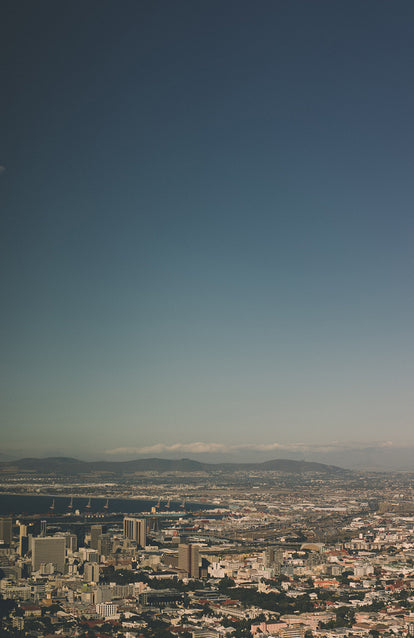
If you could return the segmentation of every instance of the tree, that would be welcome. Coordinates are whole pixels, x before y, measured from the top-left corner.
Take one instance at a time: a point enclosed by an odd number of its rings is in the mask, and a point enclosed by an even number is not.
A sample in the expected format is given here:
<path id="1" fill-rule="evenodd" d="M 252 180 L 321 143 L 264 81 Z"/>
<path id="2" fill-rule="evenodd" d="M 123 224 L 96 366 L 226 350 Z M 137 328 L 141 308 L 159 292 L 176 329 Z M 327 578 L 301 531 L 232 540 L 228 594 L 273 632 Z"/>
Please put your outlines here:
<path id="1" fill-rule="evenodd" d="M 57 603 L 53 603 L 47 608 L 47 612 L 50 614 L 56 614 L 56 612 L 61 611 L 62 611 L 62 607 Z"/>
<path id="2" fill-rule="evenodd" d="M 352 627 L 355 621 L 355 614 L 354 610 L 348 607 L 341 607 L 336 610 L 336 627 Z"/>
<path id="3" fill-rule="evenodd" d="M 213 610 L 208 603 L 204 603 L 202 610 L 202 615 L 207 616 L 212 616 L 214 615 L 214 611 Z"/>
<path id="4" fill-rule="evenodd" d="M 218 586 L 219 591 L 224 592 L 225 592 L 230 588 L 235 586 L 235 581 L 232 579 L 228 577 L 224 577 L 224 578 L 220 580 L 217 586 Z"/>
<path id="5" fill-rule="evenodd" d="M 5 617 L 6 617 L 10 614 L 12 610 L 16 608 L 16 604 L 14 600 L 4 599 L 2 595 L 0 593 L 0 618 Z"/>

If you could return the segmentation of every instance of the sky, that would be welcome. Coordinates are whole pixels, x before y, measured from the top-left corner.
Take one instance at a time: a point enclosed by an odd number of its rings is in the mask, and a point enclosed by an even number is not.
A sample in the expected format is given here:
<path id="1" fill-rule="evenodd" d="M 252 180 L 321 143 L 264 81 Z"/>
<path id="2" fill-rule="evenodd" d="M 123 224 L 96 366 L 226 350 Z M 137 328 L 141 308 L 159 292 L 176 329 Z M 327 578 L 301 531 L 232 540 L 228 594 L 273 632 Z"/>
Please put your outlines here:
<path id="1" fill-rule="evenodd" d="M 83 458 L 133 458 L 141 455 L 216 458 L 331 458 L 329 451 L 411 449 L 414 445 L 413 251 L 414 167 L 414 5 L 411 0 L 260 0 L 175 0 L 71 0 L 5 0 L 0 29 L 3 48 L 0 153 L 1 257 L 1 452 L 7 455 L 71 455 Z"/>

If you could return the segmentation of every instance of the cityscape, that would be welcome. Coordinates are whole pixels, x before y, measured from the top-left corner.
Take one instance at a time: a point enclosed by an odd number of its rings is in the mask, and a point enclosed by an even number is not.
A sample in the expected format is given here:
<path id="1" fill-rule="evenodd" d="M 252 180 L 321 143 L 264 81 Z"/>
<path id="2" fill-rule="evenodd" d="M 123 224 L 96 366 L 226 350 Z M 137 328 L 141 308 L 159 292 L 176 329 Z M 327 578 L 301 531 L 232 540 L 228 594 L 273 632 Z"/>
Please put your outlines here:
<path id="1" fill-rule="evenodd" d="M 55 470 L 18 472 L 3 467 L 0 485 L 0 605 L 3 636 L 115 636 L 155 638 L 249 638 L 257 634 L 277 638 L 333 638 L 353 636 L 411 636 L 414 632 L 414 476 L 407 473 L 358 473 L 331 466 L 298 466 L 281 460 L 284 470 L 237 469 L 144 471 L 120 474 L 58 474 Z M 44 459 L 44 467 L 59 461 L 64 468 L 68 459 Z M 5 512 L 10 503 L 31 510 Z"/>

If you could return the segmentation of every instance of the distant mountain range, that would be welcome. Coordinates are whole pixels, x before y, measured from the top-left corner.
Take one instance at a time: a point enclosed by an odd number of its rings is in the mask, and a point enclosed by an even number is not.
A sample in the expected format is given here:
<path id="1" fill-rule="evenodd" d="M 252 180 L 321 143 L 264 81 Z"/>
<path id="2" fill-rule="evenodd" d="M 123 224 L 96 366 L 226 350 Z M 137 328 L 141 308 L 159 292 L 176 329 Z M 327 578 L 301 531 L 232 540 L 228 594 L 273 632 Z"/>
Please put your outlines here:
<path id="1" fill-rule="evenodd" d="M 117 474 L 117 475 L 147 472 L 169 473 L 173 472 L 182 473 L 193 473 L 197 472 L 212 473 L 221 472 L 225 473 L 241 471 L 247 472 L 252 471 L 262 472 L 267 471 L 276 471 L 296 474 L 313 472 L 328 474 L 332 474 L 345 471 L 343 469 L 333 465 L 327 465 L 322 463 L 280 459 L 257 463 L 204 463 L 185 458 L 178 460 L 155 458 L 148 458 L 125 461 L 94 461 L 88 462 L 68 457 L 49 457 L 47 458 L 25 458 L 18 460 L 0 462 L 0 472 L 6 473 L 19 472 L 27 472 L 39 474 L 57 474 L 72 475 L 96 473 Z"/>

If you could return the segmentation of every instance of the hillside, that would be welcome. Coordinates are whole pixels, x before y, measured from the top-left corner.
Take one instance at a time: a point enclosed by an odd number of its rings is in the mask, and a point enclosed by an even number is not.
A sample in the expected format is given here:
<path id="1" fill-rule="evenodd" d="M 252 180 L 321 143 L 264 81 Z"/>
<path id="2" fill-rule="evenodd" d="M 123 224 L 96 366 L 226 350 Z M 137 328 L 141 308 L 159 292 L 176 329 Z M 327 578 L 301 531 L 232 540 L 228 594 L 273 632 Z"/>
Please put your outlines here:
<path id="1" fill-rule="evenodd" d="M 339 467 L 312 462 L 277 459 L 260 463 L 203 463 L 186 458 L 178 460 L 155 458 L 138 459 L 129 461 L 98 461 L 88 462 L 68 457 L 48 457 L 46 458 L 25 458 L 14 461 L 0 462 L 0 471 L 5 473 L 24 472 L 39 474 L 57 474 L 72 475 L 96 473 L 104 473 L 121 475 L 139 472 L 178 473 L 192 473 L 196 472 L 213 473 L 221 472 L 225 473 L 234 472 L 263 472 L 267 471 L 293 473 L 305 473 L 314 472 L 327 474 L 343 471 Z"/>

